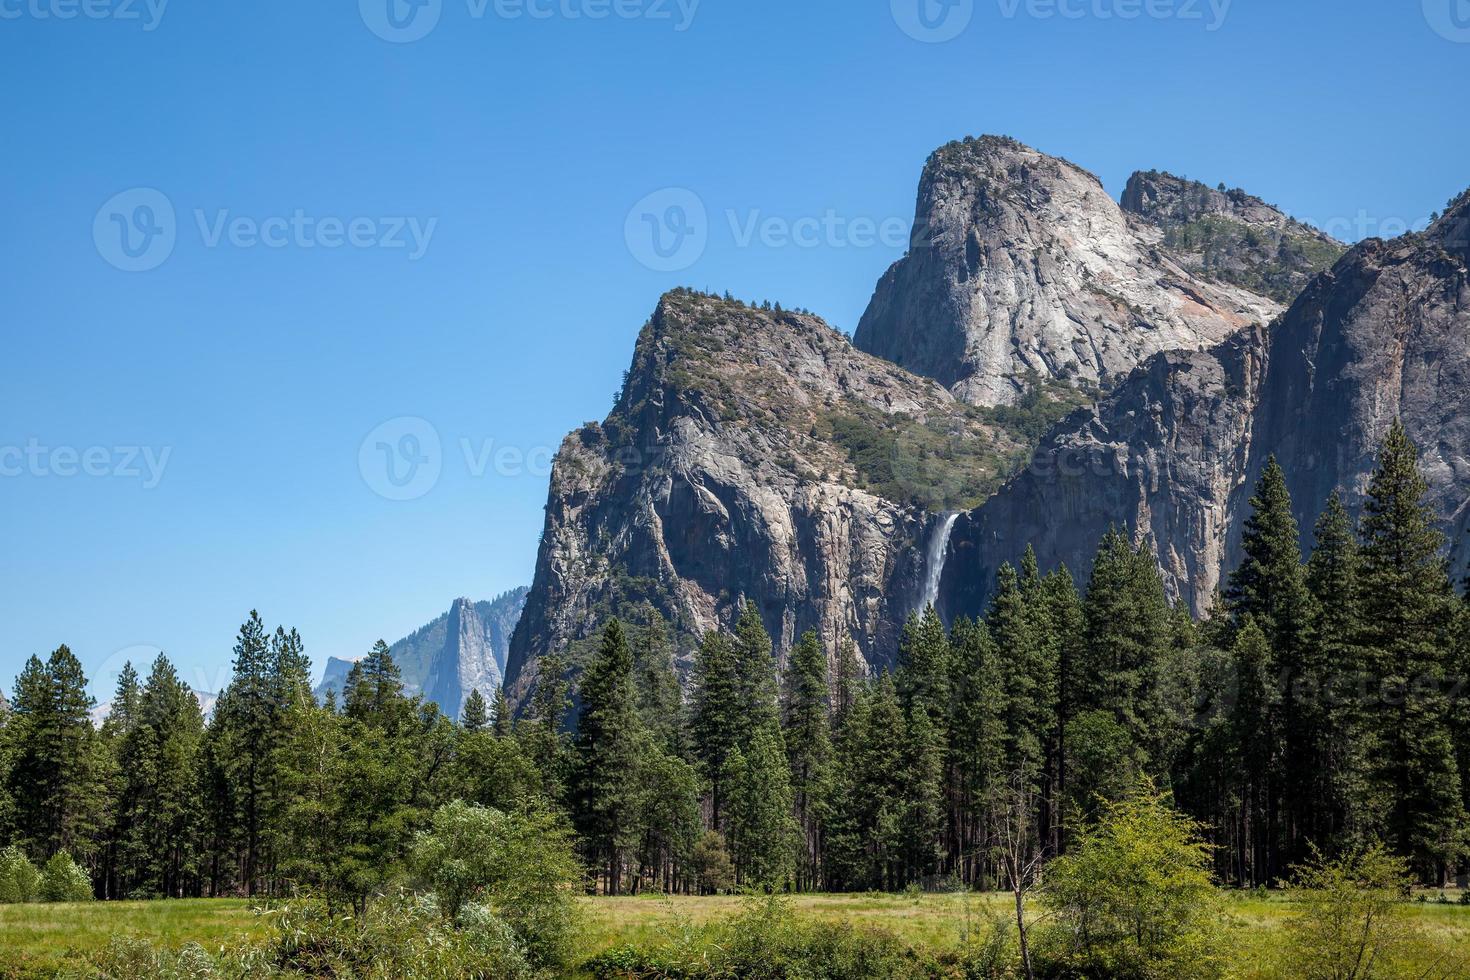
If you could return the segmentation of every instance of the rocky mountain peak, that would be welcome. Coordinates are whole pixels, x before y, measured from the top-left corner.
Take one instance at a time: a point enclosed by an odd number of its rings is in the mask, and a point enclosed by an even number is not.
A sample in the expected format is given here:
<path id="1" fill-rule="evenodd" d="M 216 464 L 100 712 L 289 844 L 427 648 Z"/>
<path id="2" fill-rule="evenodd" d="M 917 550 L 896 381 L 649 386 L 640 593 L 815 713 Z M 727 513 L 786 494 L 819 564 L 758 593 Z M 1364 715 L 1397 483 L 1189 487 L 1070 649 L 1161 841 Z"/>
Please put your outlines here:
<path id="1" fill-rule="evenodd" d="M 956 400 L 944 387 L 856 349 L 848 338 L 813 315 L 678 289 L 663 297 L 639 336 L 625 385 L 610 416 L 568 435 L 556 457 L 534 584 L 512 644 L 506 687 L 515 703 L 524 703 L 543 655 L 555 651 L 575 668 L 588 654 L 602 624 L 613 615 L 638 620 L 651 606 L 668 622 L 685 658 L 695 637 L 712 628 L 730 625 L 747 599 L 756 601 L 779 649 L 787 649 L 807 628 L 816 630 L 831 652 L 849 638 L 874 665 L 890 662 L 903 618 L 918 604 L 924 585 L 922 546 L 944 513 L 970 507 L 987 497 L 1024 456 L 1027 443 L 989 413 Z"/>
<path id="2" fill-rule="evenodd" d="M 1291 303 L 1311 278 L 1330 267 L 1346 251 L 1346 246 L 1324 233 L 1289 216 L 1277 208 L 1240 189 L 1213 188 L 1200 182 L 1157 171 L 1133 173 L 1121 199 L 1122 209 L 1159 227 L 1164 233 L 1164 246 L 1173 258 L 1192 273 L 1213 282 L 1249 289 L 1283 303 Z"/>
<path id="3" fill-rule="evenodd" d="M 1049 156 L 1007 137 L 985 137 L 948 144 L 932 155 L 921 178 L 911 251 L 885 273 L 853 339 L 856 347 L 939 381 L 965 401 L 989 407 L 1020 402 L 1036 385 L 1109 388 L 1151 354 L 1170 349 L 1204 349 L 1249 324 L 1270 321 L 1281 309 L 1278 302 L 1239 287 L 1194 276 L 1162 249 L 1164 232 L 1151 222 L 1125 212 L 1091 173 L 1061 158 Z"/>
<path id="4" fill-rule="evenodd" d="M 1447 252 L 1464 260 L 1470 259 L 1470 190 L 1467 190 L 1450 202 L 1445 211 L 1431 226 L 1426 232 L 1427 236 Z"/>
<path id="5" fill-rule="evenodd" d="M 488 602 L 462 598 L 453 601 L 450 610 L 411 635 L 391 644 L 390 651 L 401 672 L 405 693 L 423 696 L 452 717 L 457 717 L 465 698 L 476 688 L 487 698 L 502 684 L 510 638 L 519 619 L 529 590 L 523 587 L 505 593 Z M 340 695 L 354 662 L 332 656 L 326 663 L 323 679 L 315 691 L 320 699 L 329 691 Z"/>

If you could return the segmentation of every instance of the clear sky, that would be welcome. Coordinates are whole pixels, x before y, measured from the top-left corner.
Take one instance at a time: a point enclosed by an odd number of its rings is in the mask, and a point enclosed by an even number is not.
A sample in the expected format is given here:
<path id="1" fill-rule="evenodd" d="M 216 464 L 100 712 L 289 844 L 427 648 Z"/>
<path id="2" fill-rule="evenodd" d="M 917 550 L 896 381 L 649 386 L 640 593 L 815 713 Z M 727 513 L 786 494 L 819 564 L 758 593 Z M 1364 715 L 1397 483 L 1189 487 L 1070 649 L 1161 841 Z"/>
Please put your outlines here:
<path id="1" fill-rule="evenodd" d="M 606 412 L 638 331 L 661 291 L 681 283 L 810 308 L 850 332 L 884 268 L 899 256 L 921 166 L 930 150 L 964 134 L 1005 133 L 1094 170 L 1116 196 L 1132 169 L 1159 168 L 1245 188 L 1348 239 L 1419 223 L 1470 183 L 1470 134 L 1463 101 L 1470 76 L 1470 2 L 1461 0 L 1170 0 L 921 0 L 511 0 L 44 0 L 0 0 L 3 381 L 0 396 L 0 687 L 7 691 L 26 656 L 69 643 L 92 673 L 111 678 L 120 660 L 166 650 L 198 688 L 223 685 L 235 630 L 249 610 L 301 630 L 312 657 L 355 656 L 428 622 L 461 594 L 481 599 L 530 580 L 545 501 L 548 456 L 567 431 Z"/>

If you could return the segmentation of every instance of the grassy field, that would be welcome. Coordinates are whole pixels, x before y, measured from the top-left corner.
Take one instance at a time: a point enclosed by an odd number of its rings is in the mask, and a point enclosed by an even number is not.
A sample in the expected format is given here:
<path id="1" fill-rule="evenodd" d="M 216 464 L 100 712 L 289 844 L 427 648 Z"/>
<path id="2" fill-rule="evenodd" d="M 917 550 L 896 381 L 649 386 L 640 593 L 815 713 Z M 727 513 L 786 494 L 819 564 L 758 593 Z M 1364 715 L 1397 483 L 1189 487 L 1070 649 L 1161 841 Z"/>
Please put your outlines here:
<path id="1" fill-rule="evenodd" d="M 96 903 L 81 905 L 0 905 L 0 977 L 38 974 L 76 961 L 77 954 L 100 949 L 116 934 L 177 946 L 192 941 L 212 949 L 265 935 L 265 925 L 244 900 L 188 900 L 165 902 Z M 882 928 L 918 947 L 945 948 L 956 945 L 967 928 L 979 931 L 993 918 L 1009 915 L 1009 896 L 807 895 L 790 900 L 798 914 Z M 588 933 L 583 947 L 589 955 L 619 944 L 654 944 L 676 938 L 682 930 L 739 913 L 745 900 L 736 897 L 670 898 L 651 896 L 587 899 Z M 1243 980 L 1281 976 L 1272 967 L 1282 942 L 1281 929 L 1292 913 L 1292 903 L 1280 894 L 1267 897 L 1238 893 L 1227 898 L 1227 914 L 1232 925 L 1231 943 L 1232 975 Z M 1444 962 L 1444 956 L 1464 956 L 1465 962 L 1432 975 L 1470 977 L 1470 906 L 1438 903 L 1436 892 L 1410 905 L 1412 918 L 1424 932 L 1427 961 Z"/>
<path id="2" fill-rule="evenodd" d="M 0 977 L 57 968 L 75 960 L 75 952 L 88 952 L 104 947 L 114 935 L 146 939 L 176 947 L 194 941 L 210 949 L 264 935 L 264 925 L 251 911 L 245 900 L 218 899 L 144 902 L 0 905 Z"/>

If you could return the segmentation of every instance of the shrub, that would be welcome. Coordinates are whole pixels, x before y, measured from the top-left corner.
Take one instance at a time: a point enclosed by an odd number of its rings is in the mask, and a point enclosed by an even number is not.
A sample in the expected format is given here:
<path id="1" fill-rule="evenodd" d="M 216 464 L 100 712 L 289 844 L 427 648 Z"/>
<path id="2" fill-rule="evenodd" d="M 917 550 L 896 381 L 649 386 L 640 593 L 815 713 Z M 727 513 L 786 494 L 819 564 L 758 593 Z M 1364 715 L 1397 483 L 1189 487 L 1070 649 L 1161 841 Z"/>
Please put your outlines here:
<path id="1" fill-rule="evenodd" d="M 538 966 L 559 965 L 569 958 L 579 912 L 572 889 L 580 871 L 573 852 L 570 834 L 557 816 L 538 810 L 512 813 L 456 802 L 438 809 L 429 828 L 418 836 L 409 863 L 418 879 L 436 894 L 445 918 L 461 924 L 483 923 L 487 914 L 505 922 L 531 962 Z M 471 903 L 484 907 L 471 914 Z"/>
<path id="2" fill-rule="evenodd" d="M 40 896 L 41 874 L 18 847 L 11 846 L 0 852 L 0 904 L 11 904 L 37 901 Z"/>
<path id="3" fill-rule="evenodd" d="M 41 902 L 78 902 L 91 901 L 94 897 L 91 880 L 87 873 L 64 852 L 58 852 L 47 861 L 42 872 L 39 891 Z"/>
<path id="4" fill-rule="evenodd" d="M 489 916 L 474 915 L 469 905 L 462 909 L 464 928 L 455 928 L 445 921 L 440 907 L 431 897 L 402 894 L 376 899 L 364 915 L 338 914 L 319 901 L 296 901 L 275 913 L 274 941 L 266 950 L 268 967 L 289 976 L 387 978 L 419 977 L 452 980 L 489 977 L 513 980 L 534 976 L 510 927 Z"/>
<path id="5" fill-rule="evenodd" d="M 1290 921 L 1289 957 L 1293 975 L 1308 980 L 1355 980 L 1392 973 L 1395 961 L 1406 952 L 1416 932 L 1406 918 L 1402 900 L 1411 880 L 1406 863 L 1376 844 L 1329 861 L 1315 850 L 1311 861 L 1294 869 L 1292 884 L 1302 911 Z"/>
<path id="6" fill-rule="evenodd" d="M 1118 978 L 1183 978 L 1219 976 L 1221 969 L 1218 936 L 1221 904 L 1210 874 L 1210 847 L 1199 839 L 1198 824 L 1173 809 L 1145 783 L 1127 798 L 1104 805 L 1098 825 L 1083 833 L 1074 851 L 1052 863 L 1042 899 L 1056 915 L 1063 932 L 1063 956 L 1067 970 L 1086 976 Z"/>
<path id="7" fill-rule="evenodd" d="M 598 979 L 633 978 L 640 980 L 684 980 L 738 978 L 753 980 L 818 977 L 828 980 L 868 980 L 874 978 L 905 980 L 930 976 L 933 966 L 891 933 L 818 920 L 799 920 L 792 912 L 789 902 L 776 896 L 752 900 L 740 914 L 724 922 L 697 930 L 669 944 L 645 948 L 622 946 L 604 952 L 585 965 L 586 971 Z"/>

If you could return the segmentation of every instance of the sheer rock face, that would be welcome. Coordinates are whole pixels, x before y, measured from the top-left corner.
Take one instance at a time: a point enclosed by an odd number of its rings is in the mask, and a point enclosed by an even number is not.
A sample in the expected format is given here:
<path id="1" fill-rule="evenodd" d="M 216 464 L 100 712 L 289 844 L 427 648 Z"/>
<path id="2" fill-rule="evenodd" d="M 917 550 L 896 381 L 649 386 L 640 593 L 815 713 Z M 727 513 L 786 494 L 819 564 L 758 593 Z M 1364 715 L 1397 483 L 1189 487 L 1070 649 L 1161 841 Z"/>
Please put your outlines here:
<path id="1" fill-rule="evenodd" d="M 422 696 L 438 705 L 448 716 L 457 718 L 468 694 L 477 688 L 488 701 L 502 684 L 511 636 L 524 608 L 528 588 L 509 591 L 493 600 L 476 602 L 466 598 L 457 599 L 449 611 L 389 648 L 400 670 L 406 694 Z M 340 697 L 353 662 L 331 657 L 316 692 L 320 699 L 330 690 Z"/>
<path id="2" fill-rule="evenodd" d="M 533 588 L 512 644 L 506 684 L 513 703 L 525 704 L 541 657 L 555 651 L 573 670 L 587 657 L 600 627 L 611 615 L 639 617 L 646 601 L 670 622 L 681 660 L 688 661 L 696 636 L 732 622 L 747 599 L 756 602 L 779 651 L 787 650 L 805 630 L 815 630 L 831 654 L 849 638 L 872 665 L 891 662 L 899 630 L 923 586 L 923 538 L 939 520 L 904 499 L 890 484 L 912 479 L 916 493 L 946 479 L 921 446 L 904 438 L 947 434 L 956 445 L 994 447 L 994 483 L 1021 449 L 939 385 L 855 350 L 847 338 L 810 315 L 755 309 L 733 301 L 681 291 L 665 296 L 638 341 L 627 383 L 611 416 L 567 436 L 556 458 Z M 877 493 L 869 470 L 875 467 L 897 474 Z"/>
<path id="3" fill-rule="evenodd" d="M 1091 173 L 1006 138 L 986 137 L 947 145 L 930 157 L 920 184 L 912 249 L 884 275 L 855 335 L 855 346 L 941 382 L 964 401 L 987 406 L 1012 404 L 1026 391 L 1029 376 L 1110 387 L 1148 356 L 1164 350 L 1208 348 L 1247 325 L 1269 321 L 1282 308 L 1275 301 L 1236 287 L 1202 280 L 1178 265 L 1162 247 L 1164 230 L 1123 210 Z"/>
<path id="4" fill-rule="evenodd" d="M 1284 316 L 1266 332 L 1246 331 L 1207 353 L 1169 353 L 1150 359 L 1096 409 L 1076 413 L 1050 433 L 1031 467 L 958 523 L 941 595 L 949 615 L 979 611 L 1001 562 L 1017 560 L 1031 541 L 1044 567 L 1065 563 L 1085 577 L 1100 532 L 1112 523 L 1154 536 L 1168 589 L 1202 613 L 1225 570 L 1236 565 L 1250 488 L 1274 454 L 1287 475 L 1305 548 L 1310 547 L 1313 524 L 1332 489 L 1342 488 L 1351 511 L 1359 512 L 1381 440 L 1395 417 L 1401 417 L 1420 451 L 1431 504 L 1452 543 L 1451 567 L 1463 575 L 1470 553 L 1470 286 L 1467 282 L 1470 199 L 1468 195 L 1429 231 L 1390 242 L 1371 240 L 1355 247 L 1330 272 L 1318 277 Z"/>
<path id="5" fill-rule="evenodd" d="M 1254 326 L 1207 352 L 1169 352 L 1150 359 L 1100 405 L 1077 412 L 1053 431 L 1037 450 L 1030 465 L 984 505 L 962 518 L 954 532 L 942 590 L 941 610 L 948 615 L 980 613 L 1003 562 L 1017 563 L 1029 543 L 1045 568 L 1064 564 L 1085 580 L 1096 545 L 1111 525 L 1125 526 L 1154 537 L 1169 590 L 1192 601 L 1198 594 L 1208 602 L 1225 564 L 1242 477 L 1248 467 L 1253 408 L 1266 360 L 1266 330 Z"/>
<path id="6" fill-rule="evenodd" d="M 1333 488 L 1342 488 L 1356 513 L 1375 465 L 1380 442 L 1395 417 L 1401 418 L 1420 452 L 1420 466 L 1430 485 L 1428 501 L 1448 535 L 1463 527 L 1470 486 L 1470 262 L 1470 201 L 1469 197 L 1426 232 L 1392 241 L 1368 240 L 1308 289 L 1272 335 L 1272 363 L 1258 405 L 1251 474 L 1259 474 L 1269 454 L 1276 454 L 1286 472 L 1306 541 L 1313 520 Z M 1464 531 L 1459 532 L 1455 562 L 1464 567 Z"/>
<path id="7" fill-rule="evenodd" d="M 1331 267 L 1346 250 L 1346 246 L 1322 232 L 1292 218 L 1260 199 L 1239 190 L 1217 189 L 1163 172 L 1136 172 L 1129 181 L 1120 201 L 1123 209 L 1159 227 L 1164 233 L 1164 247 L 1188 272 L 1210 281 L 1249 289 L 1283 303 L 1291 303 L 1315 276 Z"/>

